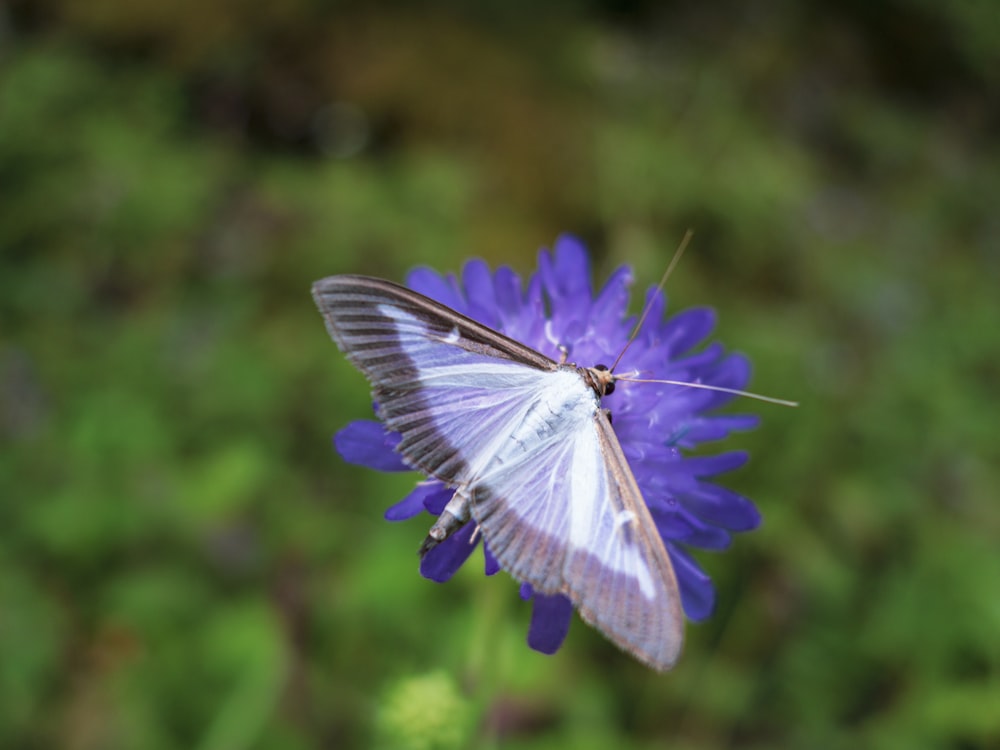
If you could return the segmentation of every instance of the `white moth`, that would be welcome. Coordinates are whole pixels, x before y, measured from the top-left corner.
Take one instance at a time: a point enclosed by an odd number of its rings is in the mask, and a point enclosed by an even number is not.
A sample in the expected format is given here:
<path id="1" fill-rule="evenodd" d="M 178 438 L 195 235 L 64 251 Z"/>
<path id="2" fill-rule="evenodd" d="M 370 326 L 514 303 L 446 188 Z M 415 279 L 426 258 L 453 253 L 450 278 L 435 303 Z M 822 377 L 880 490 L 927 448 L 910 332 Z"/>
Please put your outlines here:
<path id="1" fill-rule="evenodd" d="M 680 654 L 683 637 L 683 616 L 676 578 L 667 552 L 600 401 L 613 389 L 615 378 L 607 369 L 562 364 L 411 290 L 376 278 L 345 275 L 326 278 L 313 285 L 313 294 L 331 336 L 350 361 L 369 378 L 385 426 L 403 437 L 397 449 L 409 465 L 457 490 L 421 548 L 424 552 L 472 519 L 504 570 L 541 593 L 567 595 L 584 619 L 620 647 L 656 670 L 670 669 Z"/>

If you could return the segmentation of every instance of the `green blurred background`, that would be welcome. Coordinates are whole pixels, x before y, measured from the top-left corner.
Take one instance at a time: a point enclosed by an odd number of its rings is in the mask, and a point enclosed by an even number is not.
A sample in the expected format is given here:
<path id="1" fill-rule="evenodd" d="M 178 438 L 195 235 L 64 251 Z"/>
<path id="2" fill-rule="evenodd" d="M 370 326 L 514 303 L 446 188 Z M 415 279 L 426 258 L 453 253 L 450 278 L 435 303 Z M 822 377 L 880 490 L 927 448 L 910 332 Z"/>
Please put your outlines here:
<path id="1" fill-rule="evenodd" d="M 15 0 L 0 8 L 0 745 L 4 748 L 601 748 L 1000 748 L 1000 521 L 996 385 L 1000 377 L 1000 6 L 993 0 L 697 3 L 593 0 L 389 3 L 221 0 Z M 537 250 L 569 230 L 591 245 L 598 280 L 626 261 L 643 287 L 656 280 L 686 227 L 696 239 L 668 288 L 673 309 L 708 303 L 720 311 L 719 339 L 753 357 L 755 390 L 803 402 L 797 411 L 745 401 L 736 408 L 761 412 L 763 426 L 711 449 L 749 449 L 753 461 L 723 483 L 756 499 L 765 523 L 722 555 L 699 555 L 719 586 L 717 615 L 688 629 L 687 650 L 673 673 L 654 675 L 576 620 L 559 655 L 544 658 L 524 646 L 529 610 L 505 575 L 484 580 L 478 556 L 447 586 L 420 579 L 415 554 L 430 517 L 391 526 L 381 515 L 414 481 L 344 465 L 329 444 L 333 431 L 370 412 L 366 385 L 330 343 L 308 293 L 311 281 L 338 271 L 398 278 L 417 263 L 454 271 L 474 255 L 530 274 Z"/>

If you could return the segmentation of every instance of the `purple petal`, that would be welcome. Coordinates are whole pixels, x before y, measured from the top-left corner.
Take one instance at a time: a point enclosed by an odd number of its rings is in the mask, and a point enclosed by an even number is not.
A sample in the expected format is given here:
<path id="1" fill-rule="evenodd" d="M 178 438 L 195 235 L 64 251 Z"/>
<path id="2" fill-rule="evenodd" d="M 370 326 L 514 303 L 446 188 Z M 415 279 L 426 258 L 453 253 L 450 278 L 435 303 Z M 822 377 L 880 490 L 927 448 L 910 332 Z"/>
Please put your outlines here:
<path id="1" fill-rule="evenodd" d="M 631 271 L 626 265 L 618 269 L 594 301 L 590 311 L 589 328 L 587 332 L 587 342 L 589 346 L 585 358 L 581 356 L 581 361 L 611 364 L 624 347 L 634 321 L 626 317 L 626 311 L 629 295 L 628 285 L 631 281 Z"/>
<path id="2" fill-rule="evenodd" d="M 431 514 L 436 516 L 440 515 L 448 503 L 454 495 L 454 489 L 445 487 L 440 484 L 440 491 L 435 493 L 428 494 L 424 500 L 424 508 Z"/>
<path id="3" fill-rule="evenodd" d="M 439 482 L 421 482 L 414 488 L 412 492 L 397 503 L 386 508 L 385 515 L 385 521 L 404 521 L 408 518 L 412 518 L 426 509 L 429 499 L 436 501 L 436 495 L 444 495 L 446 504 L 454 492 L 446 488 Z"/>
<path id="4" fill-rule="evenodd" d="M 521 583 L 519 587 L 519 595 L 521 599 L 526 601 L 531 599 L 534 595 L 534 591 L 532 586 L 528 583 Z"/>
<path id="5" fill-rule="evenodd" d="M 549 266 L 548 291 L 555 297 L 562 299 L 584 299 L 589 306 L 591 298 L 590 273 L 589 259 L 585 247 L 575 236 L 564 234 L 557 238 L 553 251 L 553 263 Z"/>
<path id="6" fill-rule="evenodd" d="M 746 451 L 732 451 L 714 456 L 702 456 L 685 458 L 682 463 L 686 472 L 695 477 L 712 477 L 738 468 L 744 465 L 749 457 Z"/>
<path id="7" fill-rule="evenodd" d="M 527 341 L 524 337 L 530 328 L 530 317 L 524 314 L 520 277 L 508 267 L 502 265 L 495 273 L 493 281 L 498 316 L 500 323 L 500 330 L 516 340 Z"/>
<path id="8" fill-rule="evenodd" d="M 689 554 L 677 545 L 667 543 L 667 547 L 678 582 L 684 611 L 687 618 L 693 621 L 700 621 L 706 619 L 712 614 L 715 604 L 715 591 L 711 580 Z"/>
<path id="9" fill-rule="evenodd" d="M 545 301 L 543 291 L 543 284 L 540 273 L 535 273 L 529 279 L 527 286 L 520 320 L 516 329 L 517 335 L 511 328 L 510 335 L 520 341 L 550 356 L 557 353 L 551 345 L 546 336 L 546 326 Z"/>
<path id="10" fill-rule="evenodd" d="M 423 268 L 416 268 L 407 275 L 406 286 L 438 302 L 461 312 L 465 311 L 465 304 L 454 278 L 450 276 L 446 278 L 431 269 Z"/>
<path id="11" fill-rule="evenodd" d="M 666 295 L 655 287 L 650 287 L 645 294 L 643 309 L 647 315 L 646 321 L 640 333 L 646 343 L 659 348 L 661 336 L 664 326 L 661 322 L 667 305 Z"/>
<path id="12" fill-rule="evenodd" d="M 644 420 L 641 424 L 635 419 L 627 422 L 616 414 L 614 418 L 614 430 L 634 472 L 653 472 L 670 469 L 682 462 L 683 455 L 670 438 L 662 438 L 656 442 L 649 440 L 651 436 Z"/>
<path id="13" fill-rule="evenodd" d="M 612 320 L 619 321 L 625 316 L 629 298 L 629 288 L 633 280 L 632 270 L 627 266 L 620 266 L 612 275 L 594 300 L 591 309 L 591 316 L 596 321 Z"/>
<path id="14" fill-rule="evenodd" d="M 709 523 L 734 531 L 747 531 L 758 527 L 761 521 L 760 513 L 750 500 L 729 489 L 707 482 L 697 482 L 695 488 L 684 492 L 680 500 L 683 507 Z"/>
<path id="15" fill-rule="evenodd" d="M 549 596 L 536 594 L 533 600 L 532 616 L 527 639 L 528 647 L 545 654 L 554 654 L 560 647 L 564 641 L 568 632 L 573 609 L 572 604 L 567 597 L 560 595 Z"/>
<path id="16" fill-rule="evenodd" d="M 656 503 L 650 505 L 651 514 L 662 538 L 667 540 L 696 546 L 703 549 L 721 550 L 727 548 L 731 541 L 731 534 L 723 528 L 705 523 L 676 504 L 669 506 L 664 504 Z"/>
<path id="17" fill-rule="evenodd" d="M 474 319 L 487 326 L 495 329 L 499 327 L 499 319 L 492 276 L 486 263 L 481 260 L 470 260 L 464 265 L 462 278 L 467 304 L 467 314 Z"/>
<path id="18" fill-rule="evenodd" d="M 751 414 L 734 414 L 728 415 L 715 416 L 710 418 L 710 422 L 721 424 L 729 431 L 748 431 L 754 429 L 760 425 L 760 416 Z"/>
<path id="19" fill-rule="evenodd" d="M 501 570 L 500 564 L 496 559 L 489 548 L 488 544 L 484 539 L 483 544 L 485 568 L 485 575 L 490 576 L 494 575 Z"/>
<path id="20" fill-rule="evenodd" d="M 387 432 L 381 422 L 369 420 L 360 420 L 350 423 L 333 437 L 335 448 L 347 462 L 362 465 L 382 471 L 392 472 L 413 470 L 403 462 L 402 457 L 394 451 L 402 437 L 397 433 Z"/>
<path id="21" fill-rule="evenodd" d="M 705 379 L 705 368 L 714 367 L 719 359 L 724 355 L 724 348 L 717 342 L 712 342 L 700 351 L 691 355 L 671 360 L 669 378 L 677 380 L 694 381 L 698 378 Z"/>
<path id="22" fill-rule="evenodd" d="M 663 344 L 673 357 L 683 354 L 701 341 L 710 334 L 716 323 L 716 315 L 713 309 L 705 307 L 689 309 L 675 315 L 667 322 L 662 331 Z"/>
<path id="23" fill-rule="evenodd" d="M 539 272 L 530 276 L 525 293 L 524 306 L 524 313 L 534 319 L 539 326 L 544 324 L 545 312 L 544 285 Z"/>
<path id="24" fill-rule="evenodd" d="M 539 257 L 539 272 L 551 304 L 551 313 L 546 332 L 548 339 L 556 344 L 571 347 L 587 329 L 585 324 L 589 317 L 591 298 L 589 275 L 589 263 L 582 245 L 573 237 L 564 234 L 558 238 L 552 255 L 542 252 Z"/>
<path id="25" fill-rule="evenodd" d="M 568 349 L 571 357 L 580 358 L 586 356 L 586 342 L 582 341 L 586 330 L 586 324 L 581 320 L 572 320 L 568 318 L 572 313 L 572 308 L 568 305 L 564 305 L 567 315 L 561 316 L 564 323 L 560 326 L 553 326 L 554 334 L 557 340 Z M 577 346 L 582 342 L 583 346 Z"/>
<path id="26" fill-rule="evenodd" d="M 457 532 L 427 552 L 422 559 L 420 565 L 420 572 L 424 577 L 437 582 L 445 582 L 451 578 L 468 558 L 476 546 L 476 542 L 472 540 L 472 535 L 475 530 L 475 525 L 470 523 L 464 526 Z"/>
<path id="27" fill-rule="evenodd" d="M 751 430 L 757 427 L 760 421 L 757 415 L 725 415 L 719 416 L 707 417 L 694 421 L 687 426 L 683 435 L 678 438 L 677 443 L 686 447 L 692 447 L 700 443 L 723 439 L 728 436 L 730 432 Z"/>
<path id="28" fill-rule="evenodd" d="M 717 370 L 714 374 L 713 382 L 732 388 L 742 388 L 749 382 L 751 373 L 751 366 L 748 358 L 741 354 L 735 353 L 725 358 L 719 365 Z"/>
<path id="29" fill-rule="evenodd" d="M 750 379 L 750 363 L 744 356 L 733 353 L 720 362 L 713 371 L 704 378 L 706 382 L 728 388 L 739 389 L 744 389 Z M 733 400 L 736 395 L 720 392 L 702 391 L 710 396 L 702 404 L 701 409 L 708 410 L 716 408 Z"/>

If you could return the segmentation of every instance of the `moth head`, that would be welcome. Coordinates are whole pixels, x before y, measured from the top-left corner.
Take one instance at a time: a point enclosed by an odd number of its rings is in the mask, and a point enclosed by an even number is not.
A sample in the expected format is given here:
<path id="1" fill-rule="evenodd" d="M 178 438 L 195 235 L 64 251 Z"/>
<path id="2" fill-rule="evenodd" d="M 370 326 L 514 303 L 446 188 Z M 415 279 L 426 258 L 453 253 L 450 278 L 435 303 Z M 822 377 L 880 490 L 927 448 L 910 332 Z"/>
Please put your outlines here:
<path id="1" fill-rule="evenodd" d="M 616 377 L 606 365 L 599 364 L 592 368 L 586 368 L 591 377 L 595 391 L 602 397 L 610 395 L 614 392 Z"/>

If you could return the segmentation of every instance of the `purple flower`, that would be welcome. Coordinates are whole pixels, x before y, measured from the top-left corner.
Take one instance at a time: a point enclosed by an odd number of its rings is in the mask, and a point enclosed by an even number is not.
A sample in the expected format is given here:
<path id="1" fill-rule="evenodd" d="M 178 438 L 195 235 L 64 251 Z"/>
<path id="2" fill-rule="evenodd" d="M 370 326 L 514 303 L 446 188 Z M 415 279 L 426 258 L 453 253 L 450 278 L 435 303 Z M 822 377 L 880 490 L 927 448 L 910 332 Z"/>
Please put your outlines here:
<path id="1" fill-rule="evenodd" d="M 716 551 L 728 547 L 732 532 L 754 529 L 761 520 L 752 501 L 706 480 L 745 464 L 745 452 L 729 452 L 715 456 L 685 457 L 682 452 L 706 441 L 723 439 L 730 431 L 752 429 L 759 422 L 754 415 L 713 415 L 709 412 L 733 399 L 731 394 L 662 384 L 645 384 L 617 389 L 602 401 L 612 411 L 614 429 L 674 565 L 686 617 L 699 621 L 711 615 L 715 599 L 713 583 L 687 551 L 689 546 Z M 538 269 L 525 286 L 512 270 L 503 266 L 492 274 L 483 261 L 466 262 L 460 280 L 424 268 L 412 271 L 407 286 L 557 360 L 568 349 L 568 361 L 587 366 L 612 363 L 624 347 L 636 320 L 626 314 L 631 276 L 628 267 L 619 268 L 597 294 L 591 290 L 589 260 L 581 242 L 562 235 L 552 253 L 542 250 Z M 745 356 L 725 353 L 716 342 L 692 354 L 690 350 L 706 338 L 714 326 L 714 313 L 708 308 L 690 309 L 663 320 L 667 300 L 653 289 L 646 297 L 651 313 L 615 371 L 621 374 L 637 371 L 643 378 L 677 380 L 740 389 L 747 385 L 751 368 Z M 394 450 L 401 436 L 386 432 L 378 421 L 357 421 L 335 435 L 336 448 L 347 461 L 386 471 L 409 470 Z M 521 584 L 521 597 L 534 600 L 528 645 L 543 653 L 554 653 L 566 637 L 573 609 L 567 597 L 535 594 L 529 584 Z M 423 576 L 441 582 L 448 580 L 472 553 L 475 523 L 470 523 L 424 555 L 420 569 Z M 436 480 L 421 482 L 408 496 L 385 511 L 387 520 L 407 520 L 425 510 L 438 516 L 454 492 Z M 484 542 L 485 572 L 491 576 L 500 567 Z"/>

